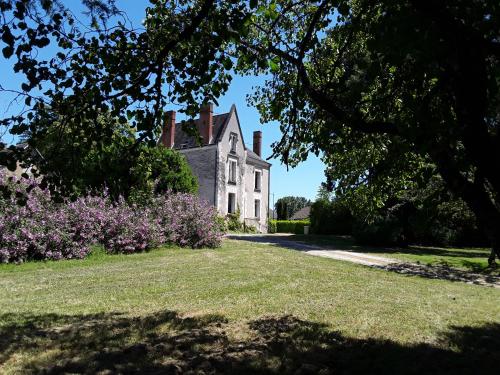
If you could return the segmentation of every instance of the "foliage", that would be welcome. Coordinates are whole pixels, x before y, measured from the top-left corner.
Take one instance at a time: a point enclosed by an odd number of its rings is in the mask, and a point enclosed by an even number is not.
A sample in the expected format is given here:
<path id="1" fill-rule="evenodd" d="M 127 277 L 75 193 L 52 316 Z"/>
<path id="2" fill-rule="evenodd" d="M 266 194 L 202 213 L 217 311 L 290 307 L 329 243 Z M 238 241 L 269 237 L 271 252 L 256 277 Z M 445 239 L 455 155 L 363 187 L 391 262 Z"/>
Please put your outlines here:
<path id="1" fill-rule="evenodd" d="M 90 245 L 100 242 L 108 253 L 129 253 L 146 251 L 163 243 L 171 243 L 192 248 L 220 246 L 225 227 L 221 223 L 216 211 L 212 206 L 192 195 L 183 193 L 169 193 L 156 196 L 148 206 L 129 205 L 122 197 L 115 201 L 111 200 L 107 192 L 96 196 L 88 195 L 80 197 L 73 201 L 66 200 L 58 203 L 54 201 L 48 188 L 41 185 L 34 179 L 8 179 L 1 173 L 0 183 L 15 193 L 0 199 L 0 263 L 19 263 L 31 260 L 53 260 L 77 258 L 84 258 L 90 251 Z M 22 206 L 16 204 L 15 195 L 27 195 L 26 204 Z"/>
<path id="2" fill-rule="evenodd" d="M 317 234 L 324 234 L 347 235 L 352 234 L 353 217 L 347 204 L 339 199 L 336 199 L 331 201 L 323 199 L 319 199 L 312 204 L 310 214 L 311 232 Z"/>
<path id="3" fill-rule="evenodd" d="M 108 205 L 104 222 L 98 233 L 102 234 L 102 243 L 107 252 L 114 253 L 132 253 L 146 251 L 151 249 L 165 242 L 159 220 L 147 209 L 128 205 L 122 197 L 114 204 Z"/>
<path id="4" fill-rule="evenodd" d="M 48 190 L 39 188 L 34 180 L 24 180 L 19 185 L 15 179 L 9 181 L 0 173 L 0 183 L 12 190 L 17 194 L 26 194 L 29 190 L 29 198 L 24 206 L 17 205 L 13 194 L 6 199 L 0 198 L 0 205 L 2 213 L 0 217 L 0 262 L 4 263 L 13 262 L 18 263 L 28 260 L 53 260 L 77 258 L 84 258 L 90 251 L 89 246 L 94 239 L 95 230 L 93 221 L 88 221 L 84 212 L 80 212 L 81 206 L 85 204 L 82 200 L 64 205 L 54 205 L 52 201 Z"/>
<path id="5" fill-rule="evenodd" d="M 357 241 L 362 244 L 379 245 L 405 245 L 409 243 L 440 245 L 468 245 L 481 246 L 485 245 L 485 237 L 482 231 L 478 228 L 475 216 L 462 200 L 453 197 L 447 190 L 443 182 L 439 177 L 435 175 L 425 187 L 417 188 L 400 191 L 390 197 L 384 206 L 377 210 L 377 214 L 368 221 L 358 217 L 354 228 L 354 235 Z"/>
<path id="6" fill-rule="evenodd" d="M 214 248 L 220 246 L 224 233 L 224 225 L 222 225 L 216 209 L 207 202 L 191 194 L 182 193 L 158 195 L 153 201 L 151 205 L 151 215 L 159 220 L 160 232 L 162 231 L 166 241 L 183 247 L 200 248 L 205 247 Z"/>
<path id="7" fill-rule="evenodd" d="M 96 121 L 102 113 L 108 113 L 120 124 L 130 123 L 137 134 L 134 144 L 147 143 L 154 146 L 161 127 L 166 106 L 173 103 L 184 103 L 183 111 L 192 117 L 197 113 L 202 102 L 214 101 L 227 90 L 231 79 L 230 72 L 233 62 L 226 48 L 228 40 L 239 34 L 246 25 L 245 21 L 247 4 L 231 1 L 177 1 L 163 0 L 150 2 L 142 27 L 133 26 L 125 13 L 119 11 L 112 0 L 83 1 L 89 11 L 86 18 L 78 19 L 76 13 L 57 0 L 0 0 L 0 24 L 3 58 L 12 59 L 14 71 L 24 78 L 20 87 L 13 90 L 0 89 L 11 92 L 24 100 L 26 107 L 20 114 L 1 120 L 0 125 L 8 128 L 12 134 L 21 135 L 37 126 L 32 120 L 37 111 L 49 108 L 60 116 L 60 131 L 71 121 L 78 130 L 72 139 L 75 144 L 98 142 L 104 136 L 107 140 L 109 127 L 96 126 Z M 13 159 L 1 154 L 2 163 L 13 167 Z"/>
<path id="8" fill-rule="evenodd" d="M 275 204 L 275 208 L 278 220 L 289 220 L 293 215 L 295 213 L 301 209 L 312 204 L 309 200 L 303 197 L 287 196 L 277 200 Z"/>
<path id="9" fill-rule="evenodd" d="M 198 189 L 198 184 L 196 179 L 184 156 L 174 150 L 159 146 L 157 147 L 141 147 L 139 155 L 130 172 L 132 186 L 130 196 L 133 201 L 144 203 L 151 199 L 155 195 L 168 193 L 196 193 Z"/>
<path id="10" fill-rule="evenodd" d="M 243 230 L 243 224 L 240 220 L 241 214 L 239 207 L 238 207 L 235 213 L 228 213 L 227 216 L 227 227 L 229 231 L 233 231 L 238 232 Z"/>
<path id="11" fill-rule="evenodd" d="M 422 170 L 430 164 L 442 178 L 450 191 L 465 202 L 474 213 L 500 257 L 500 175 L 497 167 L 500 163 L 499 133 L 500 84 L 498 29 L 500 24 L 498 2 L 491 0 L 475 2 L 456 0 L 443 2 L 346 0 L 332 2 L 326 1 L 280 2 L 265 3 L 252 19 L 254 32 L 242 37 L 238 69 L 243 72 L 264 72 L 271 75 L 263 86 L 257 89 L 250 102 L 258 108 L 264 122 L 279 121 L 283 138 L 274 144 L 275 155 L 281 155 L 283 162 L 293 166 L 305 159 L 309 152 L 323 155 L 331 177 L 330 185 L 340 196 L 357 189 L 360 204 L 371 209 L 374 216 L 392 195 L 386 190 L 399 190 L 418 182 Z"/>
<path id="12" fill-rule="evenodd" d="M 268 220 L 268 233 L 276 233 L 277 231 L 277 221 L 275 220 Z"/>
<path id="13" fill-rule="evenodd" d="M 127 124 L 121 124 L 107 113 L 99 116 L 94 125 L 106 129 L 106 133 L 98 141 L 75 142 L 75 138 L 81 131 L 76 122 L 65 123 L 64 131 L 60 129 L 60 117 L 51 111 L 38 111 L 32 123 L 34 129 L 23 135 L 27 145 L 25 159 L 30 165 L 34 165 L 45 181 L 57 183 L 58 191 L 53 193 L 60 193 L 64 196 L 79 196 L 90 190 L 101 190 L 105 187 L 112 198 L 116 200 L 120 196 L 125 196 L 134 202 L 143 204 L 155 194 L 167 191 L 194 193 L 197 189 L 197 183 L 184 157 L 174 150 L 161 147 L 135 144 L 136 132 Z"/>
<path id="14" fill-rule="evenodd" d="M 275 227 L 275 233 L 287 233 L 304 234 L 304 226 L 309 226 L 310 224 L 309 220 L 270 220 L 270 226 L 274 229 Z"/>
<path id="15" fill-rule="evenodd" d="M 252 225 L 246 224 L 244 221 L 243 226 L 243 232 L 246 233 L 254 234 L 258 233 L 258 231 L 256 227 Z"/>

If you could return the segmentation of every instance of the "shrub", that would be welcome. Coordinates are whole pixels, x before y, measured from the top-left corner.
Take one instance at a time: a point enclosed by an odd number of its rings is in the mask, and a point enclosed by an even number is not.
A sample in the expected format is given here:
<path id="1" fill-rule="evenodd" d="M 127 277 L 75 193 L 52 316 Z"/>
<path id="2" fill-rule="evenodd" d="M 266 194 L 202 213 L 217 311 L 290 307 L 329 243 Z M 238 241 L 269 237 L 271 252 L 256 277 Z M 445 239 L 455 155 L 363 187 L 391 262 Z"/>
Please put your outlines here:
<path id="1" fill-rule="evenodd" d="M 189 194 L 179 193 L 159 196 L 153 200 L 152 207 L 152 215 L 158 219 L 159 224 L 163 231 L 163 235 L 166 241 L 182 246 L 187 246 L 194 248 L 208 247 L 213 248 L 220 246 L 224 233 L 224 226 L 222 226 L 218 215 L 216 209 L 207 202 Z"/>
<path id="2" fill-rule="evenodd" d="M 29 260 L 53 260 L 77 258 L 84 258 L 90 251 L 90 245 L 100 242 L 108 253 L 129 253 L 145 251 L 166 242 L 194 248 L 219 246 L 226 229 L 225 220 L 219 217 L 214 207 L 190 194 L 172 193 L 155 197 L 149 206 L 137 206 L 128 204 L 122 197 L 113 203 L 106 191 L 101 195 L 80 197 L 73 202 L 67 201 L 56 203 L 52 198 L 49 190 L 40 186 L 35 179 L 6 179 L 0 170 L 0 183 L 10 194 L 0 199 L 0 263 L 12 262 L 19 263 Z M 26 197 L 24 206 L 18 205 L 16 199 L 20 196 Z"/>
<path id="3" fill-rule="evenodd" d="M 348 207 L 338 200 L 330 201 L 321 199 L 323 200 L 318 200 L 312 204 L 310 216 L 311 228 L 311 232 L 317 234 L 348 235 L 352 234 L 353 217 Z"/>
<path id="4" fill-rule="evenodd" d="M 276 232 L 279 233 L 288 233 L 303 234 L 304 232 L 304 226 L 309 225 L 311 225 L 310 224 L 309 220 L 272 220 L 272 222 L 274 222 L 276 226 Z"/>
<path id="5" fill-rule="evenodd" d="M 117 203 L 108 207 L 107 214 L 101 229 L 102 237 L 102 243 L 107 252 L 114 253 L 130 253 L 146 251 L 165 242 L 159 221 L 148 209 L 127 205 L 122 197 Z"/>
<path id="6" fill-rule="evenodd" d="M 383 246 L 405 246 L 408 244 L 408 240 L 404 233 L 404 229 L 396 219 L 392 217 L 378 217 L 372 223 L 358 222 L 353 226 L 353 236 L 358 244 L 364 245 Z"/>
<path id="7" fill-rule="evenodd" d="M 49 191 L 38 186 L 35 180 L 24 179 L 7 181 L 4 176 L 0 176 L 0 180 L 14 193 L 9 197 L 1 199 L 2 213 L 0 217 L 0 262 L 6 263 L 10 262 L 19 263 L 29 260 L 53 260 L 77 258 L 84 258 L 90 251 L 90 244 L 95 233 L 93 227 L 89 227 L 85 221 L 80 219 L 76 211 L 71 208 L 75 206 L 57 205 L 53 204 Z M 26 195 L 27 199 L 24 206 L 17 205 L 15 195 Z"/>
<path id="8" fill-rule="evenodd" d="M 198 189 L 198 182 L 184 156 L 175 150 L 163 147 L 142 147 L 133 167 L 130 170 L 132 185 L 129 197 L 129 201 L 140 204 L 148 204 L 154 196 L 169 193 L 196 193 Z"/>
<path id="9" fill-rule="evenodd" d="M 240 220 L 240 212 L 239 208 L 238 208 L 235 213 L 231 213 L 227 214 L 227 226 L 228 230 L 238 232 L 243 231 L 243 224 Z"/>
<path id="10" fill-rule="evenodd" d="M 276 233 L 277 231 L 277 227 L 276 220 L 269 220 L 268 223 L 268 233 Z"/>

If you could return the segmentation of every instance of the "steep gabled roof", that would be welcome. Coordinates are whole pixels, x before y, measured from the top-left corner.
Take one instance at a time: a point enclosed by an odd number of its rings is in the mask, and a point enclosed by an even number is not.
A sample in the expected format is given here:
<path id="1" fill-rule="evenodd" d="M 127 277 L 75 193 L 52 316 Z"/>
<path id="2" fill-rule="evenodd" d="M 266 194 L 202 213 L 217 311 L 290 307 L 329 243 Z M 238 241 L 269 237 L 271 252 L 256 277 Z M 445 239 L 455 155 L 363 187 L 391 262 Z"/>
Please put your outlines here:
<path id="1" fill-rule="evenodd" d="M 236 108 L 237 107 L 233 104 L 229 112 L 221 114 L 213 115 L 213 138 L 210 144 L 211 146 L 219 142 L 222 138 L 227 128 L 230 119 L 233 114 L 236 116 L 236 119 L 241 136 L 241 140 L 243 147 L 247 154 L 247 156 L 254 160 L 267 165 L 272 165 L 260 157 L 251 150 L 246 147 L 241 126 Z M 176 123 L 175 130 L 174 149 L 180 150 L 181 149 L 185 149 L 203 147 L 210 146 L 208 145 L 200 146 L 194 136 L 189 135 L 184 131 L 183 126 L 193 126 L 193 124 L 197 127 L 201 120 L 199 118 L 190 122 L 186 121 Z"/>
<path id="2" fill-rule="evenodd" d="M 201 119 L 197 119 L 191 122 L 182 122 L 176 123 L 175 131 L 174 148 L 179 149 L 198 147 L 200 147 L 196 140 L 196 137 L 189 135 L 183 130 L 183 126 L 192 126 L 193 122 L 197 127 Z M 225 124 L 229 118 L 230 113 L 224 113 L 226 114 L 213 115 L 213 139 L 211 145 L 217 143 L 222 136 Z"/>

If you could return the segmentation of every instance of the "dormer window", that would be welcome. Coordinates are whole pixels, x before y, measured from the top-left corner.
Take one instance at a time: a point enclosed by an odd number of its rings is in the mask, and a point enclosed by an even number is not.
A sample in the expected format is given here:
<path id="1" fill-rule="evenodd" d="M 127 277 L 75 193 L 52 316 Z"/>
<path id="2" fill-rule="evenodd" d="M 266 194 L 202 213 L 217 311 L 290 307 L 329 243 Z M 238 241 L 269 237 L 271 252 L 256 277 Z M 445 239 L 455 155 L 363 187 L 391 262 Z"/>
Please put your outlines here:
<path id="1" fill-rule="evenodd" d="M 229 137 L 230 151 L 232 153 L 236 153 L 236 147 L 238 139 L 237 134 L 233 133 L 231 133 Z"/>

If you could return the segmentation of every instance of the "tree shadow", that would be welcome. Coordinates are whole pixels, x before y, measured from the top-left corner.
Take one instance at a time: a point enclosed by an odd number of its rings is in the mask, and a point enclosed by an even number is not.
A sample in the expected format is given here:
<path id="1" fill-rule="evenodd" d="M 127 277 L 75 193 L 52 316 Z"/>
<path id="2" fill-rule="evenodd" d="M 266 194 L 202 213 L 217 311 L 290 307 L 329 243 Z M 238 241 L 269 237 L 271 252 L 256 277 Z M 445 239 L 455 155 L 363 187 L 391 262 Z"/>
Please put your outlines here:
<path id="1" fill-rule="evenodd" d="M 478 327 L 453 327 L 441 334 L 436 344 L 403 345 L 389 340 L 363 339 L 347 337 L 321 324 L 302 320 L 289 316 L 261 318 L 247 323 L 245 339 L 234 339 L 227 333 L 232 327 L 223 316 L 215 315 L 195 317 L 181 317 L 173 311 L 163 311 L 144 317 L 129 317 L 121 314 L 65 315 L 30 315 L 4 314 L 0 316 L 0 371 L 2 363 L 11 366 L 12 361 L 21 365 L 20 372 L 53 374 L 66 373 L 146 373 L 151 374 L 210 373 L 329 374 L 348 373 L 352 374 L 381 373 L 418 374 L 485 374 L 494 372 L 500 357 L 500 324 L 491 324 Z"/>
<path id="2" fill-rule="evenodd" d="M 483 273 L 476 273 L 451 267 L 448 266 L 446 262 L 442 262 L 438 265 L 426 265 L 410 263 L 394 263 L 384 266 L 373 266 L 377 268 L 410 276 L 417 276 L 426 278 L 444 280 L 456 282 L 463 282 L 471 284 L 495 287 L 500 288 L 500 277 L 494 275 Z"/>
<path id="3" fill-rule="evenodd" d="M 340 250 L 361 252 L 364 253 L 382 253 L 394 254 L 399 253 L 426 256 L 456 257 L 477 258 L 481 258 L 486 259 L 489 254 L 489 250 L 469 248 L 452 248 L 433 246 L 410 245 L 406 247 L 390 246 L 382 246 L 361 245 L 356 243 L 354 239 L 350 236 L 322 235 L 294 235 L 287 238 L 291 240 L 302 241 L 316 244 L 320 246 L 331 246 Z"/>

